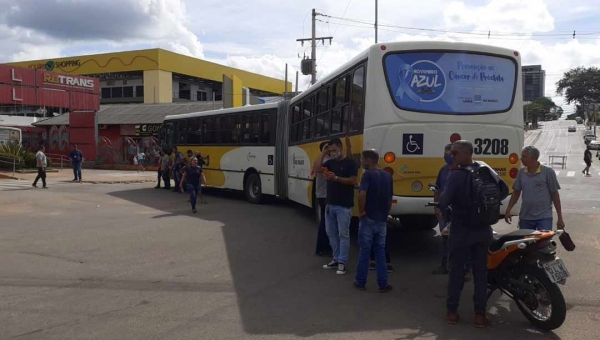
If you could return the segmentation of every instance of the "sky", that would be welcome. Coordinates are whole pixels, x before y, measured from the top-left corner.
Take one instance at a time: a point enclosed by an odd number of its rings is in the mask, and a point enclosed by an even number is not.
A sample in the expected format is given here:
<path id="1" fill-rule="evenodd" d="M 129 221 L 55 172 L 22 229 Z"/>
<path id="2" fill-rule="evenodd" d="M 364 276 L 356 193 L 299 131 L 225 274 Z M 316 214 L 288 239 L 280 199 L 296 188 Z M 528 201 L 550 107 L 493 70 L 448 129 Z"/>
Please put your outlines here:
<path id="1" fill-rule="evenodd" d="M 0 0 L 0 62 L 43 59 L 157 47 L 265 75 L 283 79 L 286 62 L 290 81 L 294 81 L 300 62 L 299 56 L 310 55 L 309 44 L 300 45 L 295 39 L 311 37 L 311 9 L 316 8 L 319 14 L 316 28 L 317 36 L 333 36 L 332 45 L 319 43 L 317 50 L 318 77 L 322 77 L 374 43 L 375 0 L 227 0 L 63 0 Z M 398 0 L 379 0 L 379 42 L 425 40 L 464 41 L 507 47 L 521 52 L 523 65 L 540 63 L 547 73 L 545 93 L 568 112 L 572 111 L 555 92 L 555 84 L 566 70 L 579 66 L 600 66 L 600 7 L 587 0 L 465 0 L 459 1 L 437 0 L 420 1 Z M 300 75 L 299 90 L 306 90 L 310 77 Z"/>

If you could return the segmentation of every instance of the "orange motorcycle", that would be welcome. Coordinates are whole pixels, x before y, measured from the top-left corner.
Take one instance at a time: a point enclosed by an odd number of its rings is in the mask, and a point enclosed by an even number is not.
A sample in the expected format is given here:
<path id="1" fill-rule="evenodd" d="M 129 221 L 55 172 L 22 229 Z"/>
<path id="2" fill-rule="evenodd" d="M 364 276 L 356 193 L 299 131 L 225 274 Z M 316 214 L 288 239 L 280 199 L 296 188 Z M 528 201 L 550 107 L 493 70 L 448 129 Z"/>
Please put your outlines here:
<path id="1" fill-rule="evenodd" d="M 488 300 L 494 291 L 498 290 L 510 297 L 516 304 L 525 317 L 534 325 L 543 330 L 548 331 L 558 328 L 563 324 L 566 316 L 566 303 L 558 284 L 564 285 L 570 275 L 562 259 L 557 256 L 557 244 L 554 239 L 562 234 L 565 230 L 549 231 L 539 231 L 522 229 L 503 235 L 495 235 L 488 252 Z M 430 202 L 427 206 L 437 206 L 437 203 Z M 434 185 L 430 185 L 430 190 L 437 191 Z M 450 220 L 451 210 L 446 215 Z M 450 229 L 450 238 L 453 233 Z"/>

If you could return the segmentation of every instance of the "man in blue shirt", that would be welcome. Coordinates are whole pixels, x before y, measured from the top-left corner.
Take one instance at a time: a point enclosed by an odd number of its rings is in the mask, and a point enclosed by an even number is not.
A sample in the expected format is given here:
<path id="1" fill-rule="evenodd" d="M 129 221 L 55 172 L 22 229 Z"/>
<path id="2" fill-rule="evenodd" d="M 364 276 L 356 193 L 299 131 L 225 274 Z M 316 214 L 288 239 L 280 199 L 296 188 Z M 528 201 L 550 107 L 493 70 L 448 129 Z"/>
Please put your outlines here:
<path id="1" fill-rule="evenodd" d="M 72 163 L 73 170 L 74 176 L 74 182 L 77 181 L 81 182 L 82 181 L 81 170 L 81 165 L 83 160 L 83 156 L 81 151 L 78 149 L 78 145 L 74 143 L 73 148 L 69 154 L 69 157 Z"/>
<path id="2" fill-rule="evenodd" d="M 392 286 L 387 283 L 388 278 L 386 264 L 385 250 L 387 219 L 391 207 L 393 192 L 393 180 L 390 174 L 378 168 L 379 154 L 373 150 L 363 150 L 361 160 L 361 165 L 366 170 L 363 174 L 360 185 L 358 200 L 360 217 L 358 237 L 360 252 L 357 272 L 354 285 L 360 290 L 365 290 L 371 250 L 374 247 L 377 271 L 377 279 L 379 287 L 379 292 L 384 293 L 392 290 Z"/>

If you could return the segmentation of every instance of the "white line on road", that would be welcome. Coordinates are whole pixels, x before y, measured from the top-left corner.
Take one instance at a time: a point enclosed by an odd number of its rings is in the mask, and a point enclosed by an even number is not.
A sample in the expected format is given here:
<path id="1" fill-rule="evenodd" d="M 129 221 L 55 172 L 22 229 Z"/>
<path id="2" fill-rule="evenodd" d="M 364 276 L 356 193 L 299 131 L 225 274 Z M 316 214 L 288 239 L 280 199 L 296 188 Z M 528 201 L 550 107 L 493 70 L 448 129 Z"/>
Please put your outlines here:
<path id="1" fill-rule="evenodd" d="M 574 177 L 575 175 L 575 171 L 570 171 L 567 173 L 567 177 Z"/>

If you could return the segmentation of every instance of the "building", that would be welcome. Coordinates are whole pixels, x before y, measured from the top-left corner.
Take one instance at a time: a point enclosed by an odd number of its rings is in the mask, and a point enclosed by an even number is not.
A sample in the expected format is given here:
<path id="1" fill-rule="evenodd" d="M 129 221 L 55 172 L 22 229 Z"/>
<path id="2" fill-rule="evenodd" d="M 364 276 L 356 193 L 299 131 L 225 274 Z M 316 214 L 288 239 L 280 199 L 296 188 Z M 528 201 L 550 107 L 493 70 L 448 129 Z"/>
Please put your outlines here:
<path id="1" fill-rule="evenodd" d="M 160 49 L 142 50 L 41 60 L 17 62 L 10 65 L 48 71 L 56 71 L 71 75 L 82 75 L 100 79 L 100 104 L 137 103 L 167 103 L 183 101 L 188 102 L 202 102 L 223 101 L 225 107 L 236 107 L 247 103 L 254 104 L 260 103 L 257 97 L 275 96 L 292 90 L 292 85 L 281 80 L 256 74 Z"/>
<path id="2" fill-rule="evenodd" d="M 219 109 L 223 106 L 223 102 L 190 102 L 186 103 L 136 104 L 124 104 L 102 105 L 96 115 L 97 134 L 96 149 L 85 154 L 85 159 L 94 160 L 96 164 L 131 164 L 134 156 L 138 149 L 146 153 L 148 162 L 152 165 L 156 164 L 159 149 L 158 133 L 166 116 Z M 37 128 L 43 129 L 47 137 L 46 144 L 49 154 L 68 155 L 73 137 L 74 130 L 71 124 L 72 115 L 66 114 L 32 123 Z M 94 159 L 89 155 L 95 155 Z"/>
<path id="3" fill-rule="evenodd" d="M 545 96 L 545 72 L 540 65 L 531 65 L 527 66 L 522 66 L 522 70 L 523 100 L 525 101 L 532 102 L 537 99 Z"/>

